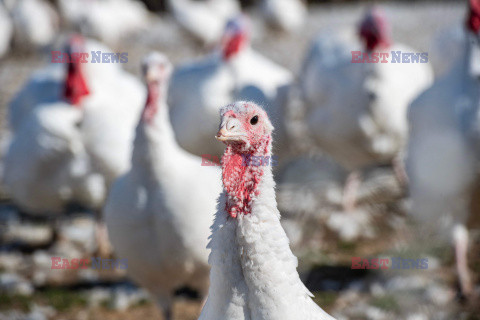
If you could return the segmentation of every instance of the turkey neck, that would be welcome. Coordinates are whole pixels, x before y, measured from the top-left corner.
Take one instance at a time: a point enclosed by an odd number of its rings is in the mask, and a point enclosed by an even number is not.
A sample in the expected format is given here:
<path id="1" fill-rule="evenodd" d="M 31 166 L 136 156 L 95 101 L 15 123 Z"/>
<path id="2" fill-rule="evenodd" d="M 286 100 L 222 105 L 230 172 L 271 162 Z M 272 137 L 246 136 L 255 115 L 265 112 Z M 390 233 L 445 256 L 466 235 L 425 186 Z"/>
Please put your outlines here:
<path id="1" fill-rule="evenodd" d="M 222 255 L 229 255 L 221 261 L 230 261 L 241 266 L 241 271 L 243 282 L 235 285 L 234 292 L 241 292 L 247 288 L 245 296 L 250 315 L 249 319 L 298 319 L 298 314 L 294 304 L 301 303 L 304 310 L 306 304 L 312 303 L 308 291 L 300 280 L 296 269 L 297 265 L 297 259 L 292 253 L 289 246 L 289 241 L 280 223 L 280 216 L 277 206 L 275 194 L 275 184 L 270 164 L 261 166 L 249 165 L 243 168 L 229 169 L 230 161 L 238 160 L 238 154 L 244 157 L 251 154 L 263 157 L 271 157 L 271 144 L 269 138 L 251 153 L 243 153 L 236 151 L 234 147 L 227 148 L 225 156 L 230 156 L 230 160 L 224 156 L 223 171 L 223 176 L 225 192 L 223 196 L 225 209 L 221 214 L 226 216 L 227 224 L 233 224 L 231 232 L 225 232 L 221 243 L 216 245 L 224 246 Z M 226 264 L 222 268 L 226 272 L 232 273 L 231 267 Z M 230 211 L 233 207 L 236 211 L 234 216 Z M 228 169 L 231 180 L 226 177 Z M 246 199 L 244 195 L 249 195 L 251 199 Z M 236 249 L 231 251 L 232 243 Z"/>
<path id="2" fill-rule="evenodd" d="M 225 205 L 225 209 L 231 217 L 236 218 L 239 213 L 244 214 L 251 214 L 253 200 L 259 193 L 258 186 L 263 176 L 265 170 L 264 166 L 253 162 L 253 160 L 270 160 L 271 152 L 271 137 L 267 136 L 261 139 L 257 144 L 248 150 L 242 150 L 243 145 L 229 145 L 226 149 L 224 156 L 222 158 L 222 180 L 224 188 L 228 197 Z"/>
<path id="3" fill-rule="evenodd" d="M 170 122 L 166 100 L 167 86 L 160 82 L 154 86 L 149 86 L 147 101 L 146 105 L 136 129 L 136 134 L 133 151 L 132 160 L 134 167 L 140 168 L 150 174 L 157 176 L 163 172 L 172 170 L 172 166 L 178 161 L 178 156 L 181 150 L 175 139 L 173 130 Z M 148 111 L 154 112 L 150 119 L 145 117 Z"/>

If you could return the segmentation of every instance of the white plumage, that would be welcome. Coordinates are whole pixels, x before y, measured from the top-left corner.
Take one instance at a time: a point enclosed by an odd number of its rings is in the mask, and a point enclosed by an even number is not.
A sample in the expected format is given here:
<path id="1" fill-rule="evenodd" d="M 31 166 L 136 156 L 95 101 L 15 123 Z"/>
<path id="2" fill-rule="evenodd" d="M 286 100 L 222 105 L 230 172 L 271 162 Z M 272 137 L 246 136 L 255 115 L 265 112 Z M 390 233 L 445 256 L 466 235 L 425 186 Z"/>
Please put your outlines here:
<path id="1" fill-rule="evenodd" d="M 10 106 L 10 124 L 13 129 L 13 137 L 6 156 L 4 178 L 6 184 L 17 204 L 29 212 L 42 214 L 47 213 L 61 213 L 64 206 L 72 202 L 95 208 L 101 207 L 105 196 L 105 183 L 103 177 L 94 170 L 85 146 L 81 126 L 85 110 L 82 104 L 89 96 L 89 89 L 83 73 L 83 63 L 77 62 L 69 64 L 58 64 L 47 69 L 40 75 L 36 75 L 20 92 Z M 68 52 L 78 52 L 81 48 L 82 39 L 73 36 L 68 46 Z M 34 93 L 40 93 L 37 97 Z"/>
<path id="2" fill-rule="evenodd" d="M 452 27 L 440 30 L 434 37 L 430 46 L 429 53 L 429 61 L 433 68 L 436 78 L 446 74 L 460 57 L 463 53 L 464 49 L 465 34 L 463 26 L 457 25 Z"/>
<path id="3" fill-rule="evenodd" d="M 221 37 L 227 21 L 240 13 L 240 7 L 237 0 L 206 0 L 202 1 L 182 0 L 169 0 L 168 4 L 176 21 L 188 32 L 193 36 L 205 44 L 211 45 L 219 41 Z"/>
<path id="4" fill-rule="evenodd" d="M 173 76 L 169 94 L 169 103 L 172 107 L 171 112 L 172 124 L 180 145 L 187 150 L 198 155 L 205 154 L 221 155 L 222 148 L 211 139 L 215 134 L 218 118 L 219 106 L 224 105 L 235 99 L 246 99 L 265 104 L 269 112 L 274 115 L 275 123 L 281 119 L 281 112 L 274 104 L 278 89 L 292 80 L 292 76 L 290 72 L 259 54 L 250 48 L 246 23 L 242 16 L 227 24 L 221 52 L 216 53 L 202 61 L 177 68 Z"/>
<path id="5" fill-rule="evenodd" d="M 103 174 L 108 186 L 119 176 L 129 169 L 136 125 L 138 121 L 146 95 L 144 87 L 139 80 L 127 72 L 120 68 L 113 69 L 108 72 L 102 72 L 102 67 L 93 67 L 90 63 L 90 70 L 87 69 L 87 76 L 91 81 L 91 95 L 84 103 L 85 112 L 81 126 L 86 147 L 97 170 Z"/>
<path id="6" fill-rule="evenodd" d="M 15 95 L 9 104 L 9 125 L 11 130 L 15 132 L 22 122 L 35 107 L 41 104 L 53 102 L 62 98 L 64 94 L 66 76 L 68 63 L 50 63 L 52 58 L 50 55 L 48 65 L 32 74 L 27 81 Z M 107 82 L 112 81 L 117 82 L 116 77 L 122 77 L 119 64 L 109 63 L 82 63 L 82 69 L 88 85 L 93 92 L 102 92 L 101 87 L 111 85 Z M 84 39 L 82 44 L 80 50 L 89 54 L 93 51 L 108 52 L 113 52 L 110 48 L 96 41 L 88 39 Z M 65 53 L 70 52 L 70 42 L 58 52 Z M 91 56 L 86 60 L 91 61 Z M 93 80 L 96 85 L 91 85 Z M 97 90 L 97 84 L 100 86 Z"/>
<path id="7" fill-rule="evenodd" d="M 209 247 L 211 251 L 209 261 L 211 265 L 209 294 L 199 320 L 279 320 L 304 319 L 333 320 L 330 316 L 314 303 L 309 292 L 300 280 L 297 270 L 297 259 L 291 252 L 288 239 L 280 223 L 280 217 L 275 198 L 275 184 L 270 166 L 242 165 L 242 160 L 248 154 L 261 157 L 271 156 L 271 133 L 273 128 L 265 111 L 253 103 L 247 102 L 237 102 L 222 109 L 220 130 L 217 137 L 228 144 L 223 160 L 223 179 L 224 191 L 220 197 Z"/>
<path id="8" fill-rule="evenodd" d="M 167 58 L 155 52 L 146 58 L 144 64 L 144 72 L 149 91 L 147 102 L 140 122 L 137 127 L 131 169 L 114 183 L 105 208 L 105 216 L 110 237 L 116 253 L 119 257 L 128 259 L 128 272 L 133 279 L 150 291 L 169 317 L 173 291 L 186 284 L 205 295 L 208 287 L 207 240 L 220 187 L 220 171 L 216 167 L 202 166 L 202 160 L 186 152 L 177 145 L 168 117 L 168 107 L 166 103 L 167 87 L 171 66 Z"/>
<path id="9" fill-rule="evenodd" d="M 125 36 L 136 32 L 146 28 L 149 17 L 149 14 L 145 6 L 141 1 L 133 0 L 59 0 L 59 7 L 62 18 L 69 25 L 75 28 L 86 36 L 92 37 L 112 45 L 116 45 Z"/>
<path id="10" fill-rule="evenodd" d="M 62 92 L 66 71 L 65 65 L 61 64 L 48 64 L 47 66 L 40 70 L 34 72 L 27 81 L 10 102 L 8 116 L 10 130 L 16 132 L 20 127 L 23 121 L 25 121 L 36 106 L 46 103 L 50 103 L 56 101 L 62 96 Z"/>
<path id="11" fill-rule="evenodd" d="M 267 21 L 272 27 L 289 32 L 298 31 L 305 22 L 307 14 L 307 9 L 302 0 L 263 0 L 261 4 L 262 13 Z"/>
<path id="12" fill-rule="evenodd" d="M 48 2 L 44 0 L 16 0 L 11 13 L 14 29 L 14 43 L 16 47 L 29 50 L 40 48 L 44 48 L 52 43 L 59 30 L 59 18 L 53 6 Z"/>
<path id="13" fill-rule="evenodd" d="M 146 94 L 143 85 L 134 77 L 122 69 L 118 63 L 92 63 L 91 52 L 111 53 L 111 49 L 93 40 L 85 40 L 78 50 L 89 53 L 88 63 L 82 63 L 83 74 L 88 87 L 89 93 L 80 103 L 84 112 L 78 128 L 82 131 L 83 142 L 90 156 L 94 168 L 104 176 L 108 186 L 118 176 L 128 170 L 134 136 L 134 129 L 138 120 Z M 67 63 L 51 63 L 43 69 L 33 74 L 27 82 L 11 101 L 9 108 L 9 122 L 11 130 L 15 132 L 36 106 L 60 100 L 64 97 Z"/>
<path id="14" fill-rule="evenodd" d="M 388 162 L 401 150 L 404 145 L 408 130 L 406 116 L 408 104 L 432 82 L 432 72 L 428 64 L 412 63 L 352 63 L 352 51 L 366 51 L 359 40 L 339 40 L 331 35 L 325 35 L 316 39 L 312 46 L 302 69 L 300 84 L 307 110 L 307 126 L 317 144 L 348 169 L 352 170 L 376 163 Z M 399 43 L 386 47 L 376 47 L 375 52 L 388 52 L 391 58 L 391 51 L 417 52 L 413 49 Z"/>
<path id="15" fill-rule="evenodd" d="M 67 204 L 72 202 L 88 206 L 92 208 L 99 208 L 103 203 L 105 195 L 104 182 L 102 176 L 93 172 L 83 143 L 78 125 L 82 117 L 82 111 L 69 104 L 61 102 L 56 102 L 38 106 L 27 118 L 13 137 L 5 158 L 3 179 L 14 201 L 22 208 L 32 214 L 58 214 L 63 212 Z"/>
<path id="16" fill-rule="evenodd" d="M 479 78 L 480 74 L 478 28 L 466 32 L 457 58 L 450 64 L 451 68 L 411 104 L 409 111 L 410 134 L 406 162 L 409 178 L 412 203 L 411 212 L 431 230 L 437 229 L 438 234 L 451 235 L 456 248 L 457 271 L 459 275 L 461 291 L 466 295 L 471 293 L 472 285 L 468 270 L 467 261 L 468 232 L 465 227 L 469 214 L 469 207 L 473 184 L 476 179 L 480 132 L 478 121 L 478 108 L 480 99 Z M 480 8 L 477 4 L 470 14 L 478 19 L 480 15 Z"/>

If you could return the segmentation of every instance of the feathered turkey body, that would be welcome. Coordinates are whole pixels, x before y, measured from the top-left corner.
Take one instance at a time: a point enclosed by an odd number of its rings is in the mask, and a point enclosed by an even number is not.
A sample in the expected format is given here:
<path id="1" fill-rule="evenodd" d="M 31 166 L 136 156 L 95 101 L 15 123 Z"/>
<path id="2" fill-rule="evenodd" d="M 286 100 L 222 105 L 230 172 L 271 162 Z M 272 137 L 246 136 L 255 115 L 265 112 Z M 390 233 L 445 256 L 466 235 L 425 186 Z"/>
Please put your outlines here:
<path id="1" fill-rule="evenodd" d="M 429 63 L 431 64 L 435 74 L 435 78 L 439 78 L 443 76 L 448 72 L 449 72 L 456 62 L 464 53 L 465 48 L 464 43 L 466 40 L 466 36 L 462 25 L 454 25 L 440 30 L 437 34 L 435 34 L 429 48 Z"/>
<path id="2" fill-rule="evenodd" d="M 12 110 L 22 115 L 23 119 L 18 123 L 6 156 L 4 175 L 4 180 L 11 193 L 13 198 L 18 205 L 31 213 L 39 214 L 54 213 L 61 213 L 67 204 L 73 202 L 95 208 L 101 207 L 105 196 L 105 183 L 103 177 L 92 169 L 90 158 L 85 147 L 80 127 L 84 112 L 81 103 L 88 97 L 90 92 L 83 73 L 83 65 L 79 61 L 67 64 L 68 68 L 61 90 L 59 85 L 51 84 L 53 91 L 59 96 L 50 96 L 51 101 L 43 100 L 48 94 L 37 99 L 30 100 L 28 96 L 21 98 L 21 102 L 37 102 L 32 105 L 19 103 L 20 110 Z M 72 37 L 68 47 L 70 51 L 78 50 L 82 42 L 80 38 Z"/>
<path id="3" fill-rule="evenodd" d="M 53 6 L 48 1 L 42 0 L 17 0 L 14 5 L 11 11 L 11 15 L 14 28 L 14 43 L 16 47 L 26 50 L 43 49 L 52 43 L 59 30 L 59 18 Z"/>
<path id="4" fill-rule="evenodd" d="M 381 39 L 371 48 L 364 48 L 358 40 L 341 41 L 329 35 L 318 38 L 312 46 L 302 69 L 300 84 L 307 110 L 307 126 L 317 144 L 349 170 L 353 170 L 377 163 L 385 163 L 391 161 L 405 145 L 408 129 L 406 117 L 408 104 L 432 82 L 432 72 L 428 64 L 402 63 L 352 63 L 352 51 L 383 52 L 398 51 L 411 53 L 415 50 L 401 44 L 389 45 L 388 31 L 377 31 L 386 39 Z M 362 25 L 375 18 L 369 14 Z"/>
<path id="5" fill-rule="evenodd" d="M 74 202 L 98 209 L 103 203 L 105 194 L 103 178 L 92 171 L 90 163 L 77 126 L 82 117 L 82 111 L 69 104 L 61 102 L 56 103 L 38 106 L 29 116 L 13 138 L 5 158 L 3 179 L 14 201 L 27 212 L 34 214 L 59 214 L 63 212 L 67 203 Z"/>
<path id="6" fill-rule="evenodd" d="M 113 69 L 111 74 L 105 73 L 103 78 L 100 69 L 90 74 L 92 93 L 89 98 L 85 100 L 83 105 L 86 111 L 81 124 L 84 142 L 96 169 L 104 175 L 108 186 L 119 176 L 129 170 L 136 125 L 139 119 L 146 96 L 146 90 L 139 80 L 121 69 Z"/>
<path id="7" fill-rule="evenodd" d="M 275 198 L 275 184 L 270 166 L 259 166 L 245 165 L 243 159 L 248 156 L 271 157 L 271 133 L 273 128 L 265 111 L 251 102 L 237 102 L 222 109 L 221 114 L 222 120 L 217 138 L 227 143 L 222 165 L 224 190 L 220 197 L 209 246 L 211 250 L 209 261 L 211 265 L 209 294 L 199 320 L 260 320 L 304 319 L 333 320 L 330 316 L 314 303 L 309 292 L 300 280 L 297 270 L 297 259 L 291 252 L 288 239 L 280 223 L 280 217 Z M 258 122 L 253 122 L 255 117 Z"/>
<path id="8" fill-rule="evenodd" d="M 469 214 L 469 202 L 476 177 L 480 135 L 478 121 L 480 94 L 480 64 L 478 60 L 480 49 L 478 34 L 479 26 L 468 25 L 470 21 L 480 18 L 480 2 L 471 0 L 470 14 L 466 24 L 470 30 L 466 30 L 460 56 L 451 64 L 451 68 L 411 104 L 408 117 L 410 128 L 406 162 L 408 176 L 409 176 L 412 205 L 411 212 L 426 225 L 438 229 L 438 234 L 453 236 L 456 252 L 457 267 L 462 293 L 468 295 L 473 289 L 467 266 L 468 232 L 465 227 Z"/>
<path id="9" fill-rule="evenodd" d="M 128 170 L 134 137 L 134 130 L 142 109 L 142 105 L 146 95 L 144 87 L 136 78 L 122 69 L 118 64 L 110 63 L 92 63 L 88 60 L 88 63 L 82 63 L 83 75 L 90 91 L 80 102 L 83 112 L 83 116 L 79 124 L 83 140 L 95 169 L 104 175 L 107 185 L 111 184 L 116 177 Z M 15 132 L 36 106 L 58 101 L 64 93 L 66 83 L 68 63 L 52 63 L 43 69 L 35 73 L 15 96 L 9 104 L 9 123 L 11 130 Z M 104 52 L 112 52 L 109 48 L 93 40 L 82 40 L 80 51 L 85 52 L 97 51 Z"/>
<path id="10" fill-rule="evenodd" d="M 284 31 L 291 32 L 298 31 L 305 22 L 307 14 L 307 10 L 306 6 L 303 2 L 303 0 L 263 0 L 261 3 L 261 7 L 262 13 L 269 24 L 273 27 Z"/>
<path id="11" fill-rule="evenodd" d="M 9 129 L 15 132 L 22 122 L 35 107 L 39 105 L 53 102 L 62 98 L 65 87 L 65 80 L 67 76 L 68 63 L 49 63 L 48 65 L 32 74 L 28 80 L 9 103 Z M 103 92 L 102 87 L 110 85 L 112 81 L 117 83 L 117 78 L 122 78 L 122 75 L 127 73 L 122 71 L 118 64 L 110 63 L 98 63 L 94 64 L 90 63 L 82 63 L 83 73 L 92 93 Z M 84 38 L 81 51 L 86 52 L 97 51 L 104 52 L 113 52 L 110 48 L 96 41 Z M 63 52 L 70 52 L 69 43 Z M 122 94 L 121 90 L 115 94 Z"/>
<path id="12" fill-rule="evenodd" d="M 203 1 L 181 0 L 168 0 L 169 7 L 174 17 L 183 28 L 193 36 L 201 41 L 205 44 L 210 45 L 214 44 L 222 38 L 222 33 L 227 21 L 240 13 L 240 7 L 238 1 L 232 0 L 207 0 Z"/>
<path id="13" fill-rule="evenodd" d="M 248 33 L 246 23 L 242 16 L 232 21 L 227 25 L 222 46 L 222 51 L 213 55 L 202 62 L 188 65 L 177 69 L 174 74 L 169 94 L 169 103 L 172 107 L 171 112 L 172 124 L 180 145 L 188 151 L 198 155 L 206 154 L 221 155 L 223 149 L 210 138 L 215 135 L 215 129 L 218 118 L 219 106 L 227 104 L 233 100 L 249 100 L 268 105 L 268 110 L 273 116 L 275 123 L 281 119 L 281 112 L 274 103 L 279 88 L 290 83 L 292 79 L 291 73 L 262 56 L 250 48 L 248 41 Z"/>
<path id="14" fill-rule="evenodd" d="M 121 39 L 127 35 L 132 34 L 146 28 L 149 16 L 148 10 L 141 1 L 133 0 L 59 0 L 59 6 L 60 12 L 63 19 L 66 23 L 85 35 L 97 39 L 110 45 L 117 45 Z"/>
<path id="15" fill-rule="evenodd" d="M 217 167 L 201 166 L 203 160 L 186 152 L 177 145 L 168 117 L 168 108 L 166 102 L 167 84 L 171 67 L 165 56 L 158 54 L 152 54 L 146 58 L 144 71 L 149 90 L 147 102 L 143 115 L 137 127 L 131 169 L 114 183 L 105 208 L 105 216 L 111 241 L 117 256 L 129 259 L 128 272 L 133 279 L 150 291 L 168 314 L 174 290 L 186 284 L 205 295 L 208 288 L 208 253 L 206 246 L 217 198 L 221 190 L 220 181 L 220 171 Z"/>

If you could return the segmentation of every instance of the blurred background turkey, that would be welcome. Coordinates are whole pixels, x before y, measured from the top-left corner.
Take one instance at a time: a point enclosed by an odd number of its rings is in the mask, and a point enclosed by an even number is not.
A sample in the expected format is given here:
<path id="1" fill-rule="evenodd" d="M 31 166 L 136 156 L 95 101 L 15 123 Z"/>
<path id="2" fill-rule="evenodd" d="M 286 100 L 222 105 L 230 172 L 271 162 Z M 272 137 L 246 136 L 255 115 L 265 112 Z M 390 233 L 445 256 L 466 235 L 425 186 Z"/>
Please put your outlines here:
<path id="1" fill-rule="evenodd" d="M 480 319 L 480 167 L 480 0 L 396 2 L 293 0 L 0 0 L 0 319 L 149 319 L 198 320 L 207 295 L 217 294 L 209 285 L 208 244 L 222 182 L 220 162 L 225 146 L 214 139 L 220 124 L 220 108 L 242 99 L 262 106 L 273 126 L 272 164 L 277 206 L 293 253 L 298 259 L 298 275 L 321 308 L 336 319 L 369 320 Z M 368 63 L 367 58 L 379 53 L 389 53 L 388 62 Z M 387 269 L 369 268 L 373 259 L 389 259 Z M 406 53 L 411 59 L 392 63 L 394 53 Z M 406 263 L 393 267 L 392 258 Z M 272 277 L 282 276 L 280 266 Z M 213 281 L 222 288 L 221 276 Z"/>

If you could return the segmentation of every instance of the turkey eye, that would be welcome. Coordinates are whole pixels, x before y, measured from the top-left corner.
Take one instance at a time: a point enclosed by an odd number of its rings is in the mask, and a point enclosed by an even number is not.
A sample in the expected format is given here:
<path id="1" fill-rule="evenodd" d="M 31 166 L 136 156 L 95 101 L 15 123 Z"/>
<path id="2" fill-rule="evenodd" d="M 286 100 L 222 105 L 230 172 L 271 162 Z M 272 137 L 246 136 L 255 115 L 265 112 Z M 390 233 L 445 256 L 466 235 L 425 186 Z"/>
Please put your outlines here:
<path id="1" fill-rule="evenodd" d="M 257 115 L 253 117 L 250 121 L 251 124 L 253 125 L 257 124 L 258 120 L 258 116 Z"/>

